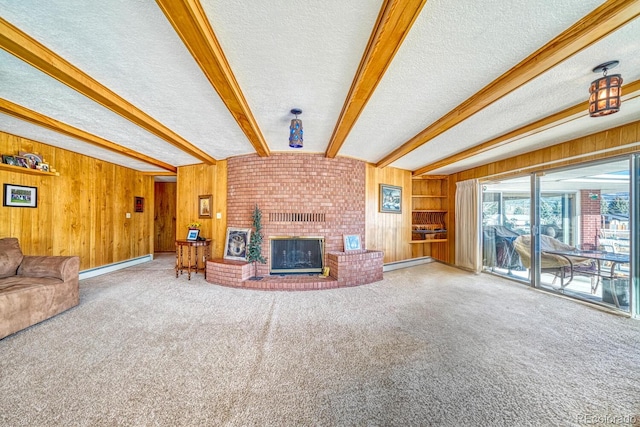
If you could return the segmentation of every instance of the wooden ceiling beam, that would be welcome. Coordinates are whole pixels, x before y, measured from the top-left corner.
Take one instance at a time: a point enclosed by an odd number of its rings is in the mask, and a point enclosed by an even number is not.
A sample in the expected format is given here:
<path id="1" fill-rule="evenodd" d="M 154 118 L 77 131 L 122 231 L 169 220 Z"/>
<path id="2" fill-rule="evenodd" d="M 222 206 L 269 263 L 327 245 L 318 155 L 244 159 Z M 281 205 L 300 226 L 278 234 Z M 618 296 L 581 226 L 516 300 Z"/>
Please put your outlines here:
<path id="1" fill-rule="evenodd" d="M 383 4 L 346 99 L 325 153 L 327 158 L 335 158 L 379 83 L 427 0 L 385 0 Z"/>
<path id="2" fill-rule="evenodd" d="M 19 29 L 0 17 L 0 47 L 10 53 L 87 97 L 100 104 L 183 151 L 209 164 L 215 164 L 216 160 L 211 156 L 193 145 L 183 138 L 94 79 Z"/>
<path id="3" fill-rule="evenodd" d="M 270 155 L 270 150 L 245 98 L 201 5 L 198 0 L 155 0 L 220 97 L 223 102 L 253 146 L 259 156 L 266 157 Z"/>
<path id="4" fill-rule="evenodd" d="M 584 101 L 569 108 L 534 122 L 495 138 L 435 162 L 413 171 L 413 176 L 418 176 L 450 165 L 473 156 L 498 147 L 504 143 L 512 143 L 518 140 L 581 117 L 588 115 L 588 101 Z M 625 100 L 632 99 L 640 96 L 640 79 L 622 86 L 622 93 Z M 624 100 L 621 107 L 624 108 Z"/>
<path id="5" fill-rule="evenodd" d="M 105 139 L 59 121 L 14 103 L 3 98 L 0 98 L 0 112 L 65 135 L 111 151 L 161 168 L 171 172 L 176 173 L 178 169 L 174 166 L 129 149 Z"/>
<path id="6" fill-rule="evenodd" d="M 609 0 L 545 45 L 451 111 L 439 119 L 379 161 L 376 167 L 385 167 L 448 130 L 520 87 L 626 24 L 640 15 L 640 1 L 634 0 Z"/>

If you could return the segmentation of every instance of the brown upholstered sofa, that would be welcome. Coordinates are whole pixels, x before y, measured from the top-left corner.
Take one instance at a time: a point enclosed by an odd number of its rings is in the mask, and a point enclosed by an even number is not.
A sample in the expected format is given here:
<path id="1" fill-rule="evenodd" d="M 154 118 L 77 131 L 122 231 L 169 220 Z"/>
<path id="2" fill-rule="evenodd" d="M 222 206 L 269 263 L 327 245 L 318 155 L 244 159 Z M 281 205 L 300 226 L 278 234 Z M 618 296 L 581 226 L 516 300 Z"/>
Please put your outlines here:
<path id="1" fill-rule="evenodd" d="M 79 256 L 23 256 L 17 238 L 2 238 L 0 242 L 0 339 L 51 317 L 77 305 L 79 301 Z"/>

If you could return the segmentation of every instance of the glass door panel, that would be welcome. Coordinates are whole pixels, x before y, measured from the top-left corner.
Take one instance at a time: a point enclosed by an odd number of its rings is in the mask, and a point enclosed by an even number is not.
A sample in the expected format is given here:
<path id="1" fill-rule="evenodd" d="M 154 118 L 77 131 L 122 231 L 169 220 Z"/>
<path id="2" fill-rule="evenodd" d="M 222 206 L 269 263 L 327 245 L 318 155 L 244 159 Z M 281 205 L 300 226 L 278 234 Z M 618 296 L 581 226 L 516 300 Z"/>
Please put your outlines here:
<path id="1" fill-rule="evenodd" d="M 607 305 L 620 310 L 629 311 L 630 299 L 630 191 L 630 164 L 628 158 L 602 163 L 582 165 L 569 169 L 539 174 L 539 245 L 540 251 L 538 284 L 542 288 L 574 297 Z"/>
<path id="2" fill-rule="evenodd" d="M 517 240 L 520 236 L 529 234 L 531 226 L 530 213 L 531 200 L 530 177 L 526 176 L 502 181 L 489 182 L 483 183 L 482 211 L 482 240 L 483 270 L 529 282 L 530 278 L 528 258 L 522 259 L 516 247 Z"/>

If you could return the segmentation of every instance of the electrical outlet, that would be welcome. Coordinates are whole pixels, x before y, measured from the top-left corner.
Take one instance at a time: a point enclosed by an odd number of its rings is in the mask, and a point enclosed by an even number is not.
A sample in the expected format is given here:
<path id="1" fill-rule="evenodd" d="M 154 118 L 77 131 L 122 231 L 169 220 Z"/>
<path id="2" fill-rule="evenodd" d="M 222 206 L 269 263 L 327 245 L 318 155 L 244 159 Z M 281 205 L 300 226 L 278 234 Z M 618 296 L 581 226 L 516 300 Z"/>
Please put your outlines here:
<path id="1" fill-rule="evenodd" d="M 127 212 L 125 215 L 126 218 L 129 219 L 131 218 L 131 213 Z"/>

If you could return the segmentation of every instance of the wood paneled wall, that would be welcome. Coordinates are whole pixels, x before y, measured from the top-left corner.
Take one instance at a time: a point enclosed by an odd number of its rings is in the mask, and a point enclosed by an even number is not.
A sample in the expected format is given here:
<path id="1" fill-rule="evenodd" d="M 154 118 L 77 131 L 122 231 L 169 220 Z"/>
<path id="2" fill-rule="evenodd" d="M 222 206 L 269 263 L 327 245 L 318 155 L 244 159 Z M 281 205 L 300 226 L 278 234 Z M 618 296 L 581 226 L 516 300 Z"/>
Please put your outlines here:
<path id="1" fill-rule="evenodd" d="M 367 249 L 384 251 L 384 262 L 392 262 L 412 258 L 410 243 L 411 201 L 411 172 L 389 167 L 380 169 L 372 165 L 366 165 L 366 233 L 365 240 Z M 180 233 L 186 233 L 188 223 L 195 220 L 202 222 L 201 234 L 206 237 L 213 238 L 212 257 L 222 257 L 227 224 L 227 161 L 219 161 L 216 165 L 208 166 L 202 164 L 182 167 L 178 167 L 177 208 L 177 238 L 184 238 Z M 403 213 L 399 214 L 380 213 L 378 208 L 379 190 L 379 183 L 401 186 L 403 190 Z M 209 219 L 198 219 L 198 195 L 213 194 L 213 217 Z M 218 211 L 221 215 L 222 219 L 215 219 Z"/>
<path id="2" fill-rule="evenodd" d="M 227 161 L 219 161 L 214 165 L 201 164 L 179 167 L 177 178 L 177 196 L 176 227 L 178 239 L 185 239 L 188 230 L 187 226 L 190 222 L 197 221 L 202 223 L 200 234 L 204 237 L 213 239 L 211 249 L 211 258 L 219 258 L 223 256 L 224 241 L 226 237 L 227 211 Z M 199 195 L 212 195 L 212 218 L 199 218 L 198 211 Z M 218 212 L 222 218 L 217 219 Z"/>
<path id="3" fill-rule="evenodd" d="M 527 153 L 450 175 L 449 180 L 449 214 L 451 219 L 455 219 L 455 191 L 457 182 L 475 178 L 480 179 L 499 174 L 506 174 L 502 176 L 515 176 L 565 166 L 632 153 L 640 152 L 640 146 L 624 147 L 640 141 L 640 121 L 632 123 L 549 147 Z M 449 255 L 451 263 L 455 263 L 455 224 L 452 220 L 449 229 Z"/>
<path id="4" fill-rule="evenodd" d="M 155 188 L 154 194 L 155 198 L 154 221 L 154 252 L 170 252 L 175 250 L 176 230 L 176 222 L 177 182 L 156 182 L 154 186 Z"/>
<path id="5" fill-rule="evenodd" d="M 390 167 L 377 168 L 373 165 L 368 164 L 366 170 L 366 249 L 384 251 L 384 262 L 388 263 L 412 258 L 412 251 L 410 242 L 411 234 L 411 203 L 412 181 L 411 172 Z M 379 213 L 379 184 L 387 184 L 402 187 L 402 214 Z"/>
<path id="6" fill-rule="evenodd" d="M 158 250 L 173 250 L 172 240 L 186 236 L 187 224 L 195 219 L 203 223 L 201 235 L 213 239 L 212 257 L 222 257 L 227 221 L 227 163 L 223 160 L 212 166 L 200 164 L 178 168 L 178 182 L 174 190 L 154 188 L 153 177 L 120 166 L 0 132 L 0 153 L 15 154 L 21 151 L 40 153 L 61 176 L 43 176 L 0 171 L 1 182 L 38 187 L 38 205 L 37 209 L 0 207 L 0 237 L 19 237 L 24 253 L 36 255 L 80 255 L 82 270 L 93 268 L 153 253 L 156 239 Z M 624 126 L 455 174 L 449 177 L 449 196 L 446 202 L 449 210 L 449 259 L 454 263 L 455 213 L 455 196 L 456 182 L 473 178 L 482 178 L 503 173 L 527 173 L 533 170 L 541 170 L 639 151 L 639 147 L 624 147 L 640 140 L 640 121 Z M 384 263 L 412 259 L 411 237 L 411 172 L 390 167 L 382 168 L 366 165 L 366 245 L 368 249 L 385 251 Z M 379 213 L 379 187 L 381 183 L 403 187 L 402 214 Z M 162 195 L 161 210 L 175 200 L 175 226 L 164 223 L 164 233 L 154 230 L 155 191 Z M 212 218 L 198 218 L 198 195 L 213 195 Z M 145 213 L 135 213 L 133 207 L 134 196 L 145 197 Z M 167 228 L 176 230 L 176 237 L 166 232 Z M 131 219 L 124 217 L 127 212 L 131 213 Z"/>
<path id="7" fill-rule="evenodd" d="M 38 187 L 38 208 L 0 207 L 0 237 L 18 237 L 23 253 L 31 255 L 79 255 L 81 260 L 81 271 L 153 253 L 153 220 L 154 198 L 153 177 L 113 164 L 8 134 L 0 132 L 0 154 L 16 154 L 20 151 L 39 153 L 61 176 L 31 175 L 0 170 L 0 180 L 4 183 Z M 144 213 L 134 213 L 134 200 L 135 196 L 145 197 Z M 126 212 L 131 213 L 131 218 L 126 218 Z"/>

